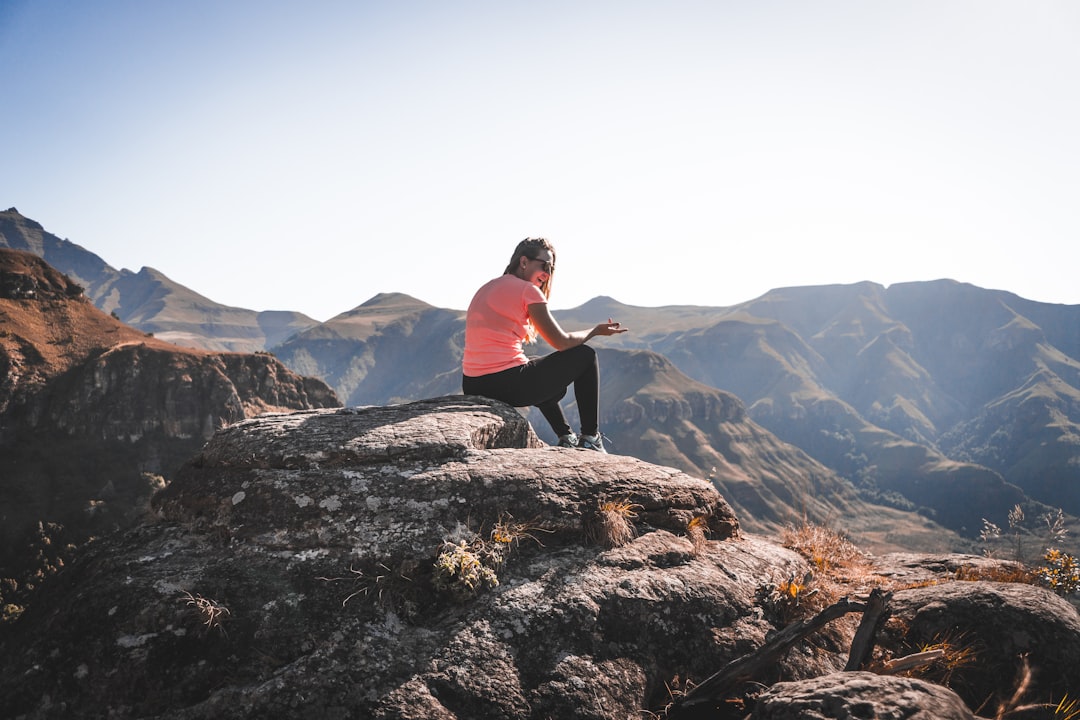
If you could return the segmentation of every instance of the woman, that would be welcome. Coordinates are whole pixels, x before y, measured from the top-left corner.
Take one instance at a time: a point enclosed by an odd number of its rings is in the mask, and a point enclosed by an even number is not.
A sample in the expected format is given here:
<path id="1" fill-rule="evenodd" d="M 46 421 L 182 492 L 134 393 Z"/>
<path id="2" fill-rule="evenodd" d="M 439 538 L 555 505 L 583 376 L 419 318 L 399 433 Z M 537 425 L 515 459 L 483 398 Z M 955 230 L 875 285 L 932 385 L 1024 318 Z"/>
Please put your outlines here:
<path id="1" fill-rule="evenodd" d="M 606 452 L 598 426 L 599 400 L 599 370 L 595 350 L 585 344 L 593 337 L 627 332 L 618 322 L 599 323 L 590 330 L 565 332 L 552 316 L 548 306 L 556 258 L 553 244 L 542 238 L 529 238 L 518 244 L 503 275 L 488 282 L 477 291 L 467 310 L 463 367 L 463 392 L 468 395 L 479 395 L 503 401 L 516 407 L 537 406 L 554 431 L 561 447 L 579 447 Z M 574 387 L 580 420 L 580 437 L 571 430 L 559 404 L 571 383 Z M 522 342 L 533 341 L 538 335 L 557 351 L 543 357 L 530 359 L 524 353 Z"/>

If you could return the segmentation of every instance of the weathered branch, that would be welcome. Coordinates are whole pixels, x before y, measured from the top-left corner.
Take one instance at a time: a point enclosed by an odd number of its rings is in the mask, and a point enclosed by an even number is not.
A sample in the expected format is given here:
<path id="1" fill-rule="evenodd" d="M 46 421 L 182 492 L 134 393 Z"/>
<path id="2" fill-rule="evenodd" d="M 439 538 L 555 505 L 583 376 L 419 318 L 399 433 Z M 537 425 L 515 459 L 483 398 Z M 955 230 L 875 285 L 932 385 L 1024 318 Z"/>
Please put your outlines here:
<path id="1" fill-rule="evenodd" d="M 699 707 L 705 704 L 722 701 L 729 688 L 739 682 L 752 677 L 785 651 L 810 634 L 820 629 L 830 622 L 851 612 L 861 612 L 866 610 L 867 604 L 853 601 L 845 597 L 828 607 L 812 618 L 794 623 L 782 629 L 756 651 L 734 660 L 677 699 L 668 710 L 668 718 L 676 718 L 679 712 Z"/>
<path id="2" fill-rule="evenodd" d="M 945 651 L 939 648 L 909 655 L 891 660 L 884 663 L 880 671 L 881 674 L 893 674 L 916 667 L 928 664 L 945 655 Z"/>
<path id="3" fill-rule="evenodd" d="M 871 656 L 875 641 L 876 632 L 886 611 L 892 594 L 883 592 L 880 588 L 874 588 L 870 593 L 862 619 L 853 640 L 845 670 L 853 671 L 862 669 Z"/>

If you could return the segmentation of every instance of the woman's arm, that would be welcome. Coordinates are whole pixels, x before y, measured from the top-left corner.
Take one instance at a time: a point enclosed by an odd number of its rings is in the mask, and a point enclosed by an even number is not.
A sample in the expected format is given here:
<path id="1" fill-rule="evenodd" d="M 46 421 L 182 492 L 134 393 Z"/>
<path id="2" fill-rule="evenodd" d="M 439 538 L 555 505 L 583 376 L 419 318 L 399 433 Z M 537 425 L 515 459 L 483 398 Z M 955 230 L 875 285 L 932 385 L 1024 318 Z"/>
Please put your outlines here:
<path id="1" fill-rule="evenodd" d="M 547 303 L 536 303 L 528 305 L 528 311 L 531 322 L 543 339 L 557 351 L 566 350 L 586 342 L 594 336 L 607 336 L 626 332 L 627 328 L 622 328 L 620 323 L 614 322 L 609 318 L 608 323 L 601 323 L 588 330 L 569 332 L 564 331 L 551 314 Z"/>

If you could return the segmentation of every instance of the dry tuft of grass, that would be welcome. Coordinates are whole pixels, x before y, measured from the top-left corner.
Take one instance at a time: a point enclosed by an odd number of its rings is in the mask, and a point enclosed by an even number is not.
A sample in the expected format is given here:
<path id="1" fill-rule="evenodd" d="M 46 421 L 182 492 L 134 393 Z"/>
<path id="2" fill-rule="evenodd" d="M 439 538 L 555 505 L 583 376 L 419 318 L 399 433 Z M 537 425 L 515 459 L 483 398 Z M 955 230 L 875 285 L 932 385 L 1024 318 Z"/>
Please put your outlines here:
<path id="1" fill-rule="evenodd" d="M 631 541 L 637 535 L 632 521 L 637 517 L 637 511 L 643 507 L 632 502 L 627 498 L 616 501 L 605 501 L 600 504 L 588 533 L 592 540 L 605 547 L 612 548 L 619 547 Z"/>
<path id="2" fill-rule="evenodd" d="M 394 609 L 406 617 L 413 617 L 419 610 L 418 595 L 422 592 L 413 581 L 413 575 L 418 572 L 419 564 L 417 560 L 405 560 L 394 570 L 382 563 L 378 563 L 367 571 L 350 566 L 348 576 L 338 577 L 317 576 L 316 579 L 328 582 L 349 582 L 354 589 L 342 600 L 342 608 L 355 598 L 362 597 L 373 599 L 378 605 Z"/>
<path id="3" fill-rule="evenodd" d="M 904 623 L 894 618 L 886 622 L 893 627 L 894 634 L 904 638 L 905 649 L 893 657 L 885 656 L 868 668 L 870 671 L 916 678 L 944 686 L 950 687 L 956 673 L 975 664 L 978 659 L 978 653 L 974 643 L 969 641 L 963 632 L 949 632 L 935 635 L 928 641 L 914 641 L 908 637 L 911 629 Z M 927 657 L 927 661 L 903 668 L 903 659 L 910 655 Z M 892 669 L 897 664 L 904 669 Z"/>
<path id="4" fill-rule="evenodd" d="M 1072 699 L 1066 693 L 1054 708 L 1052 718 L 1055 720 L 1080 720 L 1080 700 Z"/>
<path id="5" fill-rule="evenodd" d="M 185 591 L 179 599 L 195 609 L 202 623 L 208 628 L 216 628 L 224 634 L 223 617 L 231 614 L 228 608 L 214 600 Z"/>
<path id="6" fill-rule="evenodd" d="M 1038 576 L 1026 567 L 1018 564 L 1010 564 L 1002 566 L 982 567 L 966 565 L 959 568 L 955 573 L 955 580 L 960 581 L 983 581 L 1012 583 L 1031 584 L 1035 585 L 1039 584 Z"/>
<path id="7" fill-rule="evenodd" d="M 705 550 L 708 540 L 708 535 L 712 532 L 708 526 L 708 516 L 696 516 L 689 521 L 686 528 L 687 535 L 691 542 L 693 547 L 693 554 L 696 556 L 701 554 Z"/>
<path id="8" fill-rule="evenodd" d="M 538 546 L 543 547 L 543 543 L 533 533 L 540 532 L 550 533 L 554 531 L 545 528 L 537 522 L 527 522 L 517 521 L 508 513 L 504 513 L 494 525 L 489 535 L 491 541 L 504 546 L 509 549 L 516 548 L 523 539 L 533 540 Z"/>
<path id="9" fill-rule="evenodd" d="M 868 566 L 866 555 L 838 532 L 828 527 L 804 521 L 800 527 L 789 526 L 784 529 L 781 540 L 784 546 L 797 552 L 811 562 L 819 573 L 835 574 L 843 570 L 862 570 Z"/>
<path id="10" fill-rule="evenodd" d="M 811 571 L 801 578 L 793 576 L 776 585 L 764 588 L 764 597 L 785 621 L 807 616 L 823 609 L 844 596 L 866 591 L 882 584 L 883 579 L 873 572 L 870 558 L 835 529 L 805 521 L 799 527 L 788 525 L 781 534 L 781 544 L 803 556 L 811 565 Z"/>

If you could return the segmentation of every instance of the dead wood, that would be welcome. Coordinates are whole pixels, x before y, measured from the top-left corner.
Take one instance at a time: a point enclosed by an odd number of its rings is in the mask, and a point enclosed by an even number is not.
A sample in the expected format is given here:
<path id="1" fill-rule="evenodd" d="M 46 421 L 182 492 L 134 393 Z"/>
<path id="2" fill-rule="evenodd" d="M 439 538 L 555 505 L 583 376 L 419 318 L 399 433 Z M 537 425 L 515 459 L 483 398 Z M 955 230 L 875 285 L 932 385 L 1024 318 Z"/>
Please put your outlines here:
<path id="1" fill-rule="evenodd" d="M 723 702 L 735 685 L 750 678 L 770 664 L 782 653 L 812 633 L 820 629 L 832 621 L 852 612 L 863 612 L 868 608 L 866 603 L 853 601 L 845 597 L 823 610 L 814 617 L 794 623 L 782 629 L 757 650 L 734 660 L 677 699 L 668 709 L 667 717 L 671 720 L 678 718 L 680 714 Z"/>
<path id="2" fill-rule="evenodd" d="M 845 670 L 853 671 L 862 669 L 870 658 L 873 650 L 877 630 L 886 613 L 891 594 L 883 592 L 880 588 L 874 588 L 870 593 L 862 619 L 853 640 Z"/>

